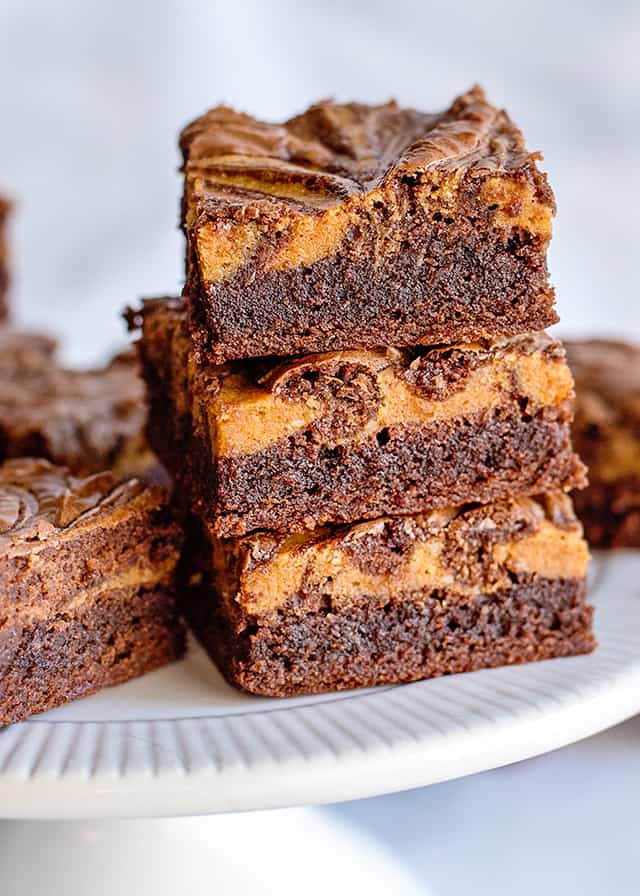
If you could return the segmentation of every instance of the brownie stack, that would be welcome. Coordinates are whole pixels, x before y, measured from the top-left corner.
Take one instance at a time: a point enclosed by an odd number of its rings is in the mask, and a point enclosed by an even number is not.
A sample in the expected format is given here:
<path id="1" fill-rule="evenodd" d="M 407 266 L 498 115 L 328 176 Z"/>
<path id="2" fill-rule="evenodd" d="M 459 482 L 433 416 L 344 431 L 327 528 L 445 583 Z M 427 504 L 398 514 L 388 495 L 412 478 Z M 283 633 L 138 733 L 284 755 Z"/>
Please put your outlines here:
<path id="1" fill-rule="evenodd" d="M 150 406 L 149 440 L 175 478 L 177 499 L 189 517 L 190 545 L 184 564 L 184 611 L 198 637 L 232 683 L 257 694 L 284 695 L 400 681 L 588 651 L 593 647 L 590 610 L 585 601 L 587 550 L 566 491 L 584 484 L 584 469 L 571 446 L 573 384 L 560 344 L 542 330 L 557 321 L 545 263 L 554 206 L 551 190 L 514 124 L 475 88 L 437 115 L 397 107 L 324 102 L 282 125 L 265 124 L 224 107 L 215 108 L 183 130 L 184 179 L 183 224 L 187 242 L 186 283 L 182 299 L 149 300 L 135 317 Z"/>

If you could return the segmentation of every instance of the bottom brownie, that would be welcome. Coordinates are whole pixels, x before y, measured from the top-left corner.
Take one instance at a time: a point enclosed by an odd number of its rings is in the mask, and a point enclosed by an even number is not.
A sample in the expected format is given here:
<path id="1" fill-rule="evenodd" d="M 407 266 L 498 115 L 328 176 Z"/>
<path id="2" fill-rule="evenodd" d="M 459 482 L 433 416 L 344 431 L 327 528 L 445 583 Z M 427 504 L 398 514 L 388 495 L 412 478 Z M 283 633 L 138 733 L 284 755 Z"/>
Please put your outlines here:
<path id="1" fill-rule="evenodd" d="M 595 647 L 590 628 L 591 610 L 585 604 L 584 580 L 521 579 L 508 588 L 489 595 L 478 594 L 463 604 L 449 605 L 451 597 L 446 591 L 418 592 L 380 606 L 363 605 L 337 614 L 323 610 L 236 632 L 222 613 L 207 610 L 207 594 L 193 588 L 185 606 L 189 621 L 229 682 L 252 693 L 270 696 L 286 696 L 412 681 L 448 674 L 590 652 Z"/>
<path id="2" fill-rule="evenodd" d="M 3 671 L 0 687 L 0 724 L 7 724 L 64 704 L 69 701 L 130 680 L 182 657 L 185 647 L 185 632 L 176 612 L 174 595 L 166 591 L 152 588 L 133 593 L 128 589 L 112 591 L 103 595 L 99 602 L 76 614 L 59 613 L 23 629 L 4 632 L 0 646 L 0 661 Z"/>
<path id="3" fill-rule="evenodd" d="M 468 506 L 403 518 L 389 518 L 287 538 L 262 533 L 231 541 L 201 538 L 197 559 L 191 561 L 189 583 L 182 594 L 183 610 L 198 638 L 232 684 L 258 695 L 282 696 L 402 682 L 483 668 L 588 652 L 596 646 L 591 629 L 591 609 L 586 602 L 587 548 L 567 497 L 550 494 L 538 500 L 524 499 Z"/>

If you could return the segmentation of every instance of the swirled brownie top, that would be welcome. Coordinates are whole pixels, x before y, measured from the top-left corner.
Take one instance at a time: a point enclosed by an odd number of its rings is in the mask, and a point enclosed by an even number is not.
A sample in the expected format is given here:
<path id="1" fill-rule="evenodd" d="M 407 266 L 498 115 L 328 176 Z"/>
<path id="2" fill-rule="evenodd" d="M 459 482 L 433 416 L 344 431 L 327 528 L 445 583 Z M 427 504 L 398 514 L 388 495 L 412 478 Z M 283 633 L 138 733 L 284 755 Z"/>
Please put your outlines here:
<path id="1" fill-rule="evenodd" d="M 505 112 L 492 106 L 478 86 L 456 100 L 447 112 L 431 114 L 401 107 L 393 100 L 382 105 L 340 104 L 326 99 L 283 124 L 269 124 L 225 106 L 215 107 L 184 129 L 180 139 L 187 175 L 202 176 L 208 197 L 223 204 L 247 205 L 265 195 L 297 207 L 326 208 L 359 193 L 367 193 L 395 177 L 434 166 L 458 171 L 461 167 L 485 171 L 512 171 L 537 157 L 526 150 L 522 134 Z"/>
<path id="2" fill-rule="evenodd" d="M 282 124 L 268 124 L 224 106 L 214 108 L 185 128 L 181 136 L 185 178 L 183 221 L 188 241 L 186 294 L 196 302 L 216 360 L 369 346 L 382 343 L 410 344 L 503 335 L 540 329 L 555 321 L 544 259 L 555 208 L 552 192 L 536 164 L 537 154 L 528 152 L 521 133 L 505 112 L 491 105 L 478 86 L 457 99 L 445 113 L 430 114 L 400 107 L 393 101 L 380 106 L 324 101 Z"/>
<path id="3" fill-rule="evenodd" d="M 162 489 L 146 485 L 135 478 L 120 484 L 109 471 L 83 478 L 74 477 L 66 468 L 55 466 L 43 459 L 20 458 L 7 461 L 0 465 L 0 548 L 5 549 L 12 544 L 38 543 L 67 534 L 84 526 L 100 526 L 109 518 L 113 520 L 119 509 L 130 507 L 133 499 L 140 498 L 151 507 L 160 507 L 165 499 Z"/>

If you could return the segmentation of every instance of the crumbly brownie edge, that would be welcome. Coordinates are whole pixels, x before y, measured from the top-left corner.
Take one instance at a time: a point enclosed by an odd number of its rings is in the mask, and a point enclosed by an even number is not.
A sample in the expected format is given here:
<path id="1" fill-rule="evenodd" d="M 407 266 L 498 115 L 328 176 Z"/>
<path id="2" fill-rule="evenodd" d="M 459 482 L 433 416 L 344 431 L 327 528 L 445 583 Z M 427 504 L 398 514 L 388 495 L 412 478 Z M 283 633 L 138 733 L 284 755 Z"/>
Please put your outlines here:
<path id="1" fill-rule="evenodd" d="M 628 476 L 609 483 L 593 479 L 585 490 L 574 494 L 573 499 L 577 514 L 583 524 L 587 540 L 591 546 L 598 548 L 640 548 L 640 477 Z"/>
<path id="2" fill-rule="evenodd" d="M 206 585 L 194 586 L 182 595 L 184 613 L 196 635 L 230 683 L 248 692 L 266 696 L 288 696 L 404 682 L 479 669 L 586 653 L 597 646 L 591 629 L 592 609 L 585 603 L 586 589 L 584 579 L 551 580 L 535 577 L 517 579 L 511 588 L 489 595 L 478 595 L 462 605 L 458 599 L 447 602 L 447 591 L 408 594 L 404 599 L 381 606 L 366 603 L 340 612 L 312 612 L 307 615 L 280 613 L 277 621 L 262 626 L 259 620 L 248 620 L 245 628 L 237 632 Z"/>
<path id="3" fill-rule="evenodd" d="M 394 427 L 361 443 L 328 448 L 308 442 L 304 435 L 247 457 L 223 458 L 213 465 L 209 446 L 190 433 L 188 444 L 167 449 L 166 410 L 150 431 L 152 443 L 166 464 L 171 462 L 184 500 L 190 500 L 199 514 L 207 518 L 221 537 L 241 535 L 258 528 L 291 531 L 314 527 L 329 522 L 348 522 L 388 514 L 409 513 L 474 501 L 487 502 L 516 494 L 527 496 L 558 488 L 581 488 L 585 483 L 584 467 L 572 449 L 570 438 L 570 408 L 562 406 L 545 408 L 531 418 L 520 409 L 499 408 L 421 429 L 405 426 Z"/>
<path id="4" fill-rule="evenodd" d="M 76 615 L 59 613 L 28 628 L 0 632 L 0 726 L 12 723 L 114 685 L 122 683 L 180 658 L 185 652 L 185 630 L 177 611 L 173 593 L 165 587 L 133 591 L 113 591 L 101 596 L 100 600 Z"/>

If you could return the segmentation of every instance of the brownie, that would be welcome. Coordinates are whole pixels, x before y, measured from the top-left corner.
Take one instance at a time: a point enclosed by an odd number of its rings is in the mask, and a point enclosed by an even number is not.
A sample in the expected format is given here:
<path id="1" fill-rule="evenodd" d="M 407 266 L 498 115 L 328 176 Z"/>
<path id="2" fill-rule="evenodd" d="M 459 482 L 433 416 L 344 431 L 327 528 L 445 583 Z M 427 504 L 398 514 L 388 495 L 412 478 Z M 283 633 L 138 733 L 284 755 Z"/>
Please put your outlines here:
<path id="1" fill-rule="evenodd" d="M 9 260 L 9 249 L 7 235 L 7 226 L 11 205 L 7 200 L 0 196 L 0 320 L 5 319 L 8 315 L 8 299 L 10 279 Z"/>
<path id="2" fill-rule="evenodd" d="M 0 468 L 0 725 L 8 724 L 142 674 L 180 657 L 184 649 L 184 630 L 177 613 L 175 597 L 175 571 L 182 537 L 168 510 L 164 490 L 134 479 L 118 484 L 109 472 L 81 479 L 45 460 L 28 458 L 6 461 Z"/>
<path id="3" fill-rule="evenodd" d="M 74 474 L 85 475 L 110 469 L 120 478 L 151 472 L 159 466 L 149 449 L 144 436 L 146 413 L 144 386 L 140 376 L 137 355 L 132 349 L 118 355 L 105 367 L 85 371 L 66 369 L 57 361 L 54 341 L 44 335 L 21 332 L 5 326 L 0 329 L 0 459 L 24 456 L 42 457 L 69 467 Z"/>
<path id="4" fill-rule="evenodd" d="M 584 470 L 569 441 L 574 386 L 560 344 L 544 333 L 527 334 L 500 341 L 432 347 L 358 350 L 283 359 L 263 359 L 212 366 L 191 343 L 188 317 L 180 300 L 149 300 L 135 319 L 144 331 L 139 346 L 150 399 L 149 440 L 178 483 L 185 502 L 208 521 L 219 536 L 241 535 L 258 528 L 291 531 L 389 514 L 407 513 L 472 501 L 483 501 L 584 485 Z"/>
<path id="5" fill-rule="evenodd" d="M 576 410 L 573 434 L 576 447 L 589 467 L 589 487 L 575 497 L 576 508 L 584 524 L 587 537 L 592 545 L 600 547 L 640 547 L 640 346 L 618 341 L 591 340 L 567 343 L 568 356 L 576 381 Z"/>
<path id="6" fill-rule="evenodd" d="M 329 527 L 300 537 L 258 533 L 243 538 L 222 540 L 201 532 L 186 585 L 180 592 L 183 608 L 195 634 L 232 684 L 255 694 L 283 696 L 411 681 L 445 674 L 590 652 L 595 645 L 584 587 L 589 553 L 568 497 L 559 492 L 534 499 L 514 499 L 482 505 L 474 504 L 399 518 L 386 517 L 345 527 Z"/>
<path id="7" fill-rule="evenodd" d="M 226 107 L 216 107 L 186 127 L 181 135 L 185 180 L 182 219 L 187 241 L 185 294 L 198 310 L 200 340 L 216 361 L 378 346 L 467 341 L 543 329 L 557 320 L 545 261 L 555 203 L 545 175 L 537 167 L 538 154 L 527 151 L 522 135 L 506 113 L 491 106 L 479 86 L 460 97 L 444 112 L 432 114 L 399 107 L 394 101 L 378 106 L 322 102 L 281 125 L 267 124 Z"/>

